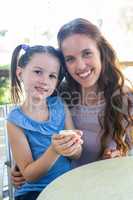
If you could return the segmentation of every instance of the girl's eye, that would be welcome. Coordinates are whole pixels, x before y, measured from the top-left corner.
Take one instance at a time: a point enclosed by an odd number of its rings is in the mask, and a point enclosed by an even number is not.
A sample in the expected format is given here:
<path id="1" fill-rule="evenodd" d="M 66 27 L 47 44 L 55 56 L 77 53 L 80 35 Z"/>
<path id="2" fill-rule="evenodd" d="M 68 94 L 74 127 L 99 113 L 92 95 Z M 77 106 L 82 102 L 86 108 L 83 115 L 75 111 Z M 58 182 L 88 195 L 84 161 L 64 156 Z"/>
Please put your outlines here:
<path id="1" fill-rule="evenodd" d="M 41 73 L 43 72 L 39 70 L 35 70 L 34 72 L 39 75 L 43 74 Z"/>
<path id="2" fill-rule="evenodd" d="M 57 76 L 52 74 L 48 76 L 52 79 L 57 79 Z"/>

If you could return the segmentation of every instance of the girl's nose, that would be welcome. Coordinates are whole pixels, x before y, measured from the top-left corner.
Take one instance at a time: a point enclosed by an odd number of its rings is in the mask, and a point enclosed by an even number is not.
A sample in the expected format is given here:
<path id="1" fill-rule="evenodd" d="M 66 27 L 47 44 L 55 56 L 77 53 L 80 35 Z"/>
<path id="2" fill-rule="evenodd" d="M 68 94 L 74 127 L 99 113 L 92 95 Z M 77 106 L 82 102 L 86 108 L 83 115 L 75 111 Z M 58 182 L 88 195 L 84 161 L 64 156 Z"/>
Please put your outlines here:
<path id="1" fill-rule="evenodd" d="M 40 77 L 39 82 L 42 84 L 47 85 L 49 80 L 48 76 L 44 75 Z"/>

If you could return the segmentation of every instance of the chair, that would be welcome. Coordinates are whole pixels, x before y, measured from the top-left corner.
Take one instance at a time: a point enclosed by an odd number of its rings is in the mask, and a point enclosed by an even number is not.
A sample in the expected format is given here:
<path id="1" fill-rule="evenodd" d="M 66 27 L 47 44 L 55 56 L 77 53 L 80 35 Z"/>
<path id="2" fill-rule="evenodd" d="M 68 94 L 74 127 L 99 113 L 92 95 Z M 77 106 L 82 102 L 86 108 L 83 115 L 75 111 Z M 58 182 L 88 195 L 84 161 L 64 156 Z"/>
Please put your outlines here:
<path id="1" fill-rule="evenodd" d="M 5 158 L 6 156 L 6 162 L 5 160 L 3 168 L 2 183 L 2 198 L 4 199 L 8 197 L 9 200 L 14 200 L 14 189 L 13 185 L 11 181 L 11 166 L 13 165 L 13 161 L 10 145 L 8 139 L 7 131 L 6 126 L 6 122 L 7 114 L 8 114 L 11 107 L 11 105 L 6 105 L 8 104 L 4 105 L 0 107 L 1 109 L 1 115 L 3 115 L 2 118 L 4 122 L 3 127 L 4 141 L 6 154 Z"/>

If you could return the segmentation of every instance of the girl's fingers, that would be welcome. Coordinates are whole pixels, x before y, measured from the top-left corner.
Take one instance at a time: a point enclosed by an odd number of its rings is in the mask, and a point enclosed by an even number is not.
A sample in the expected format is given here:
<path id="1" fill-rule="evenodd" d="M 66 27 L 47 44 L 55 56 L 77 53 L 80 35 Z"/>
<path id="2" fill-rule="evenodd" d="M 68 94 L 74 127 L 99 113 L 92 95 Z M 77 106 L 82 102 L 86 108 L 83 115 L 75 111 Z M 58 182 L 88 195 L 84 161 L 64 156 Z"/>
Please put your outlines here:
<path id="1" fill-rule="evenodd" d="M 62 145 L 66 143 L 67 143 L 72 140 L 73 141 L 75 141 L 77 138 L 72 135 L 66 136 L 63 135 L 63 136 L 56 138 L 54 137 L 52 138 L 54 142 L 60 144 L 58 145 Z"/>
<path id="2" fill-rule="evenodd" d="M 81 145 L 74 144 L 74 145 L 70 147 L 70 148 L 65 150 L 64 153 L 65 156 L 70 156 L 74 155 L 77 151 L 77 150 L 80 146 Z"/>
<path id="3" fill-rule="evenodd" d="M 58 134 L 54 134 L 52 138 L 52 144 L 54 147 L 54 148 L 56 151 L 57 152 L 61 155 L 65 155 L 68 154 L 66 155 L 73 153 L 74 149 L 75 149 L 76 152 L 77 150 L 77 146 L 83 144 L 83 140 L 81 138 L 81 134 L 82 134 L 79 130 L 79 136 L 78 134 L 64 135 Z"/>
<path id="4" fill-rule="evenodd" d="M 67 135 L 61 134 L 53 134 L 52 138 L 54 139 L 58 139 L 57 140 L 59 139 L 66 138 L 72 137 L 70 138 L 77 137 L 81 137 L 83 134 L 84 133 L 80 130 L 74 130 L 74 132 L 78 133 L 76 134 L 71 134 Z"/>
<path id="5" fill-rule="evenodd" d="M 59 148 L 63 150 L 70 148 L 73 144 L 77 143 L 77 139 L 75 138 L 71 139 L 67 140 L 69 139 L 65 140 L 67 139 L 61 141 L 61 142 L 58 143 Z"/>
<path id="6" fill-rule="evenodd" d="M 83 144 L 83 140 L 79 138 L 71 138 L 73 139 L 66 140 L 59 145 L 64 149 L 69 148 L 73 145 L 76 144 Z"/>
<path id="7" fill-rule="evenodd" d="M 81 142 L 83 141 L 77 142 L 73 142 L 71 139 L 69 142 L 61 145 L 58 145 L 54 146 L 54 147 L 59 154 L 61 155 L 68 156 L 69 155 L 70 157 L 70 153 L 71 155 L 74 150 L 77 151 L 77 147 L 78 149 L 80 145 L 81 147 Z"/>

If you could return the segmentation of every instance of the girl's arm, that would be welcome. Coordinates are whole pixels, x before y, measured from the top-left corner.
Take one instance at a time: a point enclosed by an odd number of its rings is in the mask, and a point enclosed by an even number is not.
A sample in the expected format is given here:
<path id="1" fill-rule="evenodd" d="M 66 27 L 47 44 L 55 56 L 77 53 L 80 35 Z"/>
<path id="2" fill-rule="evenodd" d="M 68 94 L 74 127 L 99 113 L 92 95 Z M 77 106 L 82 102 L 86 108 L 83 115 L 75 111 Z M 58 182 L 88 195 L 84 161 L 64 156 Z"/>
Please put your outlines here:
<path id="1" fill-rule="evenodd" d="M 72 159 L 77 159 L 81 156 L 82 150 L 82 145 L 83 141 L 81 140 L 82 132 L 77 130 L 78 137 L 77 138 L 77 142 L 76 140 L 75 145 L 73 142 L 72 148 L 74 149 L 73 154 L 73 155 L 69 157 Z M 75 129 L 72 119 L 72 117 L 70 111 L 67 106 L 66 104 L 65 106 L 66 116 L 65 125 L 65 129 L 71 130 Z"/>
<path id="2" fill-rule="evenodd" d="M 83 142 L 81 138 L 82 134 L 83 133 L 79 130 L 75 130 L 72 119 L 71 114 L 66 105 L 65 106 L 66 119 L 65 122 L 65 130 L 72 130 L 77 133 L 75 134 L 71 134 L 67 135 L 61 134 L 57 134 L 53 135 L 52 140 L 53 145 L 57 152 L 62 155 L 65 156 L 66 156 L 72 159 L 78 159 L 80 157 L 82 150 L 82 144 Z"/>
<path id="3" fill-rule="evenodd" d="M 8 135 L 11 146 L 12 151 L 13 155 L 14 158 L 23 176 L 26 180 L 27 181 L 33 181 L 39 178 L 43 175 L 47 173 L 47 172 L 50 168 L 55 162 L 58 159 L 59 155 L 54 149 L 51 144 L 50 146 L 44 153 L 40 158 L 35 161 L 33 160 L 31 151 L 27 140 L 24 134 L 22 129 L 9 122 L 7 124 Z"/>

